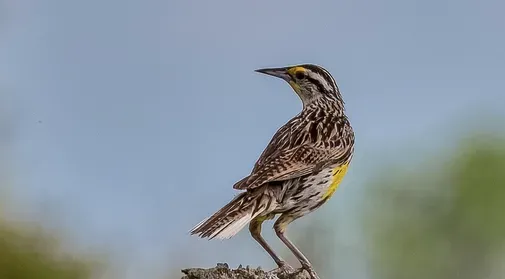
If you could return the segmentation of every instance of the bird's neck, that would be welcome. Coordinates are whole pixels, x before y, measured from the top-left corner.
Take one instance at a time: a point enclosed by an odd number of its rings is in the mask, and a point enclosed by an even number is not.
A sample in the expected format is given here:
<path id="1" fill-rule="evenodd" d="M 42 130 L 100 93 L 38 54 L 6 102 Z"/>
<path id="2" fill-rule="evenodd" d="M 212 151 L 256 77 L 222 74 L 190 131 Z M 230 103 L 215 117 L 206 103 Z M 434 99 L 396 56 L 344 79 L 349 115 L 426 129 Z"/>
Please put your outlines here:
<path id="1" fill-rule="evenodd" d="M 343 100 L 337 96 L 333 96 L 329 97 L 325 96 L 322 96 L 317 99 L 315 99 L 308 103 L 303 102 L 303 110 L 301 110 L 305 112 L 316 111 L 320 111 L 325 114 L 331 114 L 335 116 L 345 116 L 345 109 Z"/>

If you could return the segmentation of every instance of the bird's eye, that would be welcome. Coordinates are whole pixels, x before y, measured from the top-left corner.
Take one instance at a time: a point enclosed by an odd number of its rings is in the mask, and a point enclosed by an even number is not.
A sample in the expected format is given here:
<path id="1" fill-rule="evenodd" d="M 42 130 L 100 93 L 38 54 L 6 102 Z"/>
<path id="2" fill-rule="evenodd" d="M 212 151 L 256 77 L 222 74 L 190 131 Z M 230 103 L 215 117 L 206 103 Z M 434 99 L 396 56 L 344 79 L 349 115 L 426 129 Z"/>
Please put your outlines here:
<path id="1" fill-rule="evenodd" d="M 301 79 L 305 78 L 305 72 L 303 71 L 299 71 L 295 73 L 295 76 L 297 79 Z"/>

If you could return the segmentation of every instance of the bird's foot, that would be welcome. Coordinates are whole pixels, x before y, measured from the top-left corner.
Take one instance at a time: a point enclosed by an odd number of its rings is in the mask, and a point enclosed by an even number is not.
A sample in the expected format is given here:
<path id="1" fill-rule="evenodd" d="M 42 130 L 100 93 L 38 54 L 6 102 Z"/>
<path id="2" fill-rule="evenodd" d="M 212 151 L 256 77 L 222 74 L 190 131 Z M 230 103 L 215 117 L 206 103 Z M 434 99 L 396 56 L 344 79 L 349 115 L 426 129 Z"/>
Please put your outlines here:
<path id="1" fill-rule="evenodd" d="M 306 270 L 310 276 L 311 278 L 312 279 L 320 279 L 320 278 L 317 274 L 314 269 L 311 265 L 302 264 L 302 269 Z"/>
<path id="2" fill-rule="evenodd" d="M 320 279 L 320 278 L 317 274 L 314 269 L 308 270 L 306 269 L 309 274 L 311 278 L 312 279 Z"/>
<path id="3" fill-rule="evenodd" d="M 288 264 L 286 262 L 282 261 L 283 262 L 278 263 L 278 268 L 276 268 L 272 270 L 269 271 L 269 273 L 276 273 L 276 274 L 280 273 L 287 274 L 291 274 L 296 272 L 296 270 Z"/>

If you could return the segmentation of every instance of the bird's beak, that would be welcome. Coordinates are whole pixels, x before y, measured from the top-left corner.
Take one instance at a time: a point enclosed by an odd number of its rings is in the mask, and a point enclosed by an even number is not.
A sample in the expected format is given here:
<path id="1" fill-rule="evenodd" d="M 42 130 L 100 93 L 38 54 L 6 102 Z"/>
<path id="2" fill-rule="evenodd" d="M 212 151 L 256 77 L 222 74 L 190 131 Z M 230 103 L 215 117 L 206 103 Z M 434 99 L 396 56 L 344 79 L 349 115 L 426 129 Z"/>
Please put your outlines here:
<path id="1" fill-rule="evenodd" d="M 291 80 L 291 76 L 288 73 L 287 69 L 285 68 L 267 68 L 263 69 L 259 69 L 255 70 L 257 72 L 269 75 L 276 77 L 281 78 L 288 82 L 292 81 Z"/>

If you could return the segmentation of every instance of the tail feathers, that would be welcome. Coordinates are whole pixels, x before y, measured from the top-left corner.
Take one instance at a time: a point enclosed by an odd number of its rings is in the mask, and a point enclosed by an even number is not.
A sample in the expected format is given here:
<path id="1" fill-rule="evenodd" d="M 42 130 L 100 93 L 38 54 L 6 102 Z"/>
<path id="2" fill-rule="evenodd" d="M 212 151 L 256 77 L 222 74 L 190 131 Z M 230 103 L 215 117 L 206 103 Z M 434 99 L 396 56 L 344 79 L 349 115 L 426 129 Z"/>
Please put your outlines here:
<path id="1" fill-rule="evenodd" d="M 230 202 L 213 215 L 210 217 L 205 219 L 195 226 L 190 232 L 192 235 L 197 234 L 203 238 L 207 237 L 210 239 L 216 238 L 221 239 L 227 239 L 232 237 L 245 227 L 249 222 L 257 216 L 262 213 L 262 210 L 255 210 L 255 202 L 249 197 L 247 192 L 245 192 L 240 194 Z"/>

